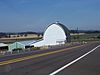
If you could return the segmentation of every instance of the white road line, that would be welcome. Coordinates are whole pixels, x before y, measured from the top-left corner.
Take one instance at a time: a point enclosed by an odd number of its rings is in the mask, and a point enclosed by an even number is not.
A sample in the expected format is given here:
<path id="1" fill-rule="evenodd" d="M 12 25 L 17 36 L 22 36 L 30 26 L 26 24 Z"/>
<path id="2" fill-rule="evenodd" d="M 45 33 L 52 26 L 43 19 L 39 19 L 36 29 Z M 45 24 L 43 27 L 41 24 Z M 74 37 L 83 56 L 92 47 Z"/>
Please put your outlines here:
<path id="1" fill-rule="evenodd" d="M 50 75 L 54 75 L 66 68 L 78 61 L 89 54 L 94 51 L 98 48 L 100 47 L 100 45 L 98 45 L 98 46 L 94 48 L 88 52 L 76 59 L 62 67 L 55 71 L 49 74 Z"/>

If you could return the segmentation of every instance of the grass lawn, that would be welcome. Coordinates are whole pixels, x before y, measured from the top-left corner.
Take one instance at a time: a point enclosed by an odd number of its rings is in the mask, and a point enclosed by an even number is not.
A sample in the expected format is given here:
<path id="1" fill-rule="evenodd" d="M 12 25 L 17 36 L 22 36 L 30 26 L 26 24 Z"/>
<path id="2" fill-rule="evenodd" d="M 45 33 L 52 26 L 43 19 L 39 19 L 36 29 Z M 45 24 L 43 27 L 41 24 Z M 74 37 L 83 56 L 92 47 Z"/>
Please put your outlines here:
<path id="1" fill-rule="evenodd" d="M 79 42 L 84 41 L 100 41 L 100 39 L 97 38 L 98 35 L 100 35 L 100 33 L 91 33 L 89 34 L 77 35 L 72 35 L 71 38 L 72 42 L 75 41 L 81 41 Z"/>

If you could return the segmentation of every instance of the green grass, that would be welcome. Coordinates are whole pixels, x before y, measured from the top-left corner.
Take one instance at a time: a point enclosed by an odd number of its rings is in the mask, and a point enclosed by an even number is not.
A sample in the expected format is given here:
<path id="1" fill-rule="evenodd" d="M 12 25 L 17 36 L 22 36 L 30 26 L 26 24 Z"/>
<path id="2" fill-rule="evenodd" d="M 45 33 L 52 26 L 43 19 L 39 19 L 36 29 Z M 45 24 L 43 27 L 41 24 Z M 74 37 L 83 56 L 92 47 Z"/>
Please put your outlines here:
<path id="1" fill-rule="evenodd" d="M 72 41 L 81 41 L 79 42 L 84 41 L 100 41 L 100 39 L 99 39 L 96 37 L 100 35 L 100 33 L 92 33 L 90 34 L 78 35 L 72 35 L 71 38 Z"/>

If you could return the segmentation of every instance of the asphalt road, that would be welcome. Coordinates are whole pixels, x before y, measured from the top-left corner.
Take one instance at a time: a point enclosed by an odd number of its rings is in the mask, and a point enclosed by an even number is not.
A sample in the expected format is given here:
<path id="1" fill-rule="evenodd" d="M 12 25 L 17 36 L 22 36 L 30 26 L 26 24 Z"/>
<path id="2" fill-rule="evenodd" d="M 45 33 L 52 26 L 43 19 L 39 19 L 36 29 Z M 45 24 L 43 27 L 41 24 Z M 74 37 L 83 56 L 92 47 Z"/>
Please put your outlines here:
<path id="1" fill-rule="evenodd" d="M 62 67 L 76 59 L 90 51 L 94 48 L 98 46 L 99 44 L 100 46 L 100 43 L 90 43 L 88 44 L 71 47 L 67 47 L 46 50 L 41 51 L 33 52 L 30 54 L 26 54 L 14 56 L 14 58 L 10 56 L 11 57 L 5 57 L 6 60 L 1 59 L 0 62 L 0 75 L 49 75 L 57 70 Z M 83 58 L 79 60 L 71 65 L 65 68 L 56 74 L 54 75 L 100 75 L 100 47 L 99 47 L 92 52 Z M 16 60 L 12 60 L 15 58 L 16 58 Z M 21 57 L 18 57 L 19 56 Z"/>

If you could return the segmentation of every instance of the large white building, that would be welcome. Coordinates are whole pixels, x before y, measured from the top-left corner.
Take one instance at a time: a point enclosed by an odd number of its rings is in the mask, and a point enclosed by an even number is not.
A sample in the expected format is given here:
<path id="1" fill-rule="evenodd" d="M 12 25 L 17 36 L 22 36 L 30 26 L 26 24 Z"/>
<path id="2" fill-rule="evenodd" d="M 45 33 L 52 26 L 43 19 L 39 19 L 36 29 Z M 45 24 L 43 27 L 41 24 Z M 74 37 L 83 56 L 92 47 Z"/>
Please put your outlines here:
<path id="1" fill-rule="evenodd" d="M 69 30 L 62 24 L 57 22 L 55 23 L 54 23 L 48 26 L 48 27 L 44 33 L 43 38 L 42 40 L 33 44 L 30 45 L 36 47 L 44 46 L 57 45 L 61 44 L 65 44 L 66 42 L 70 42 L 70 35 Z"/>

